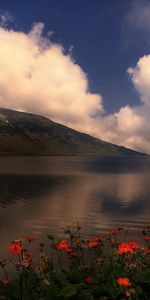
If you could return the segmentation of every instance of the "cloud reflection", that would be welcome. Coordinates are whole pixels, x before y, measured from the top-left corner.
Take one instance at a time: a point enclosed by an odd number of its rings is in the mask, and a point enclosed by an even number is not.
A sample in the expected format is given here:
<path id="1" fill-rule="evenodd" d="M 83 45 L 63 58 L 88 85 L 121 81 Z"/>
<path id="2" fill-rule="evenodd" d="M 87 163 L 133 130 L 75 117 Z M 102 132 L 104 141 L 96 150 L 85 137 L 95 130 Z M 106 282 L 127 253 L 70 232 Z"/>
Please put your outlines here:
<path id="1" fill-rule="evenodd" d="M 150 178 L 150 173 L 137 173 L 121 174 L 107 173 L 100 174 L 84 173 L 73 175 L 69 174 L 63 175 L 58 174 L 53 176 L 33 175 L 20 176 L 14 175 L 1 175 L 0 180 L 1 197 L 0 220 L 0 239 L 4 254 L 9 241 L 32 233 L 41 236 L 51 233 L 57 233 L 58 236 L 61 236 L 61 227 L 68 223 L 79 221 L 85 232 L 91 234 L 95 232 L 99 232 L 104 231 L 118 223 L 134 223 L 135 226 L 139 226 L 144 223 L 148 222 L 150 206 L 147 196 L 150 192 L 149 180 Z"/>

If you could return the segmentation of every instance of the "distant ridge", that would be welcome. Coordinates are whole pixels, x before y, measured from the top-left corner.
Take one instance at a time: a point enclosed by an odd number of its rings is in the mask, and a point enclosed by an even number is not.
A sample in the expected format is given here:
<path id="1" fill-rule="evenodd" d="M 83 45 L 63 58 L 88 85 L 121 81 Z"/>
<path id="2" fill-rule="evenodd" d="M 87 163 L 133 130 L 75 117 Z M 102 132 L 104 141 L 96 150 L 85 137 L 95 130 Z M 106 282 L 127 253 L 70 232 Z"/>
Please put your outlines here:
<path id="1" fill-rule="evenodd" d="M 24 155 L 67 156 L 76 156 L 85 155 L 107 157 L 141 157 L 147 155 L 124 147 L 115 145 L 101 140 L 93 137 L 87 134 L 76 131 L 67 127 L 54 122 L 45 117 L 29 113 L 20 112 L 13 110 L 2 108 L 0 108 L 0 155 Z"/>

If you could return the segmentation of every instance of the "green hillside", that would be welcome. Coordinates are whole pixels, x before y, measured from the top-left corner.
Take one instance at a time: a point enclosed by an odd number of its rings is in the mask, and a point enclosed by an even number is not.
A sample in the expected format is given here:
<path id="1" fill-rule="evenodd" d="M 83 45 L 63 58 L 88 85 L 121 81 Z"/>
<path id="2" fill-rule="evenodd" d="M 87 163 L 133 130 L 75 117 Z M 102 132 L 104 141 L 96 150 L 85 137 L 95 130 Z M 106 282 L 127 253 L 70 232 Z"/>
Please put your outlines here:
<path id="1" fill-rule="evenodd" d="M 70 155 L 87 155 L 110 156 L 124 156 L 128 157 L 133 156 L 143 156 L 144 154 L 105 142 L 101 140 L 88 135 L 69 128 L 65 126 L 56 123 L 42 116 L 26 113 L 16 111 L 2 108 L 0 108 L 0 155 L 48 155 L 52 156 L 63 155 L 67 156 Z"/>

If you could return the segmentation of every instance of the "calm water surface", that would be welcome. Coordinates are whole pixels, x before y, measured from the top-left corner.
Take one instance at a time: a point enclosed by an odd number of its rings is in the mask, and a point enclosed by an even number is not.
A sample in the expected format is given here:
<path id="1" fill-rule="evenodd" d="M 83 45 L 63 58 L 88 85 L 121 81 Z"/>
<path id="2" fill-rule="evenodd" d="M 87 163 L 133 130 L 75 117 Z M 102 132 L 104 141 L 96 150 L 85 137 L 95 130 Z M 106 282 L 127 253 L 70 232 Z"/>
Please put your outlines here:
<path id="1" fill-rule="evenodd" d="M 1 252 L 5 252 L 9 241 L 30 234 L 38 235 L 40 240 L 43 235 L 54 233 L 59 237 L 62 235 L 61 227 L 69 223 L 79 221 L 84 229 L 88 234 L 104 232 L 117 225 L 131 225 L 136 229 L 150 224 L 150 159 L 120 159 L 74 158 L 22 157 L 0 157 L 0 236 Z"/>

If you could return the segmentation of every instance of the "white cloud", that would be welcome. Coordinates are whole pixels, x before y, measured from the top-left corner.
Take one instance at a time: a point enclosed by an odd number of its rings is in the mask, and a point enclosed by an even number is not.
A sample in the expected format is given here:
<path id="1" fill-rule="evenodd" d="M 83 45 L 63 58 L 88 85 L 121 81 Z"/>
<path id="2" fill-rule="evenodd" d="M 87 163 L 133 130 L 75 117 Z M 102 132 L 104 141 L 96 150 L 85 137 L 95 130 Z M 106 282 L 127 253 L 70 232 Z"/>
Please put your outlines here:
<path id="1" fill-rule="evenodd" d="M 91 114 L 102 110 L 101 97 L 100 95 L 92 94 L 88 91 L 88 84 L 86 75 L 78 65 L 73 62 L 70 55 L 65 55 L 62 46 L 51 42 L 42 36 L 43 24 L 41 23 L 35 25 L 31 32 L 27 34 L 20 32 L 9 31 L 3 28 L 0 29 L 0 44 L 4 46 L 0 48 L 0 91 L 0 105 L 3 106 L 43 114 L 57 121 L 74 127 L 75 123 L 81 130 L 82 124 L 88 124 L 91 119 Z"/>
<path id="2" fill-rule="evenodd" d="M 150 111 L 150 54 L 139 59 L 137 65 L 133 68 L 129 68 L 128 72 L 134 85 L 135 89 L 139 92 L 141 101 L 137 106 L 132 107 L 129 105 L 123 107 L 116 113 L 102 120 L 105 125 L 102 135 L 106 135 L 111 142 L 124 145 L 124 146 L 144 152 L 150 153 L 150 117 L 149 119 Z M 106 122 L 108 118 L 109 122 Z"/>
<path id="3" fill-rule="evenodd" d="M 108 141 L 142 151 L 150 152 L 150 137 L 149 133 L 150 125 L 149 119 L 150 109 L 150 91 L 149 93 L 150 79 L 149 73 L 150 67 L 150 56 L 146 56 L 140 59 L 135 68 L 130 68 L 128 71 L 135 86 L 141 96 L 141 102 L 139 106 L 133 107 L 128 106 L 120 108 L 120 111 L 110 115 L 104 116 L 103 111 L 102 96 L 88 91 L 88 78 L 79 65 L 75 63 L 70 54 L 65 54 L 61 45 L 50 42 L 50 40 L 42 35 L 43 26 L 42 22 L 34 25 L 33 29 L 28 33 L 10 31 L 4 28 L 0 28 L 0 92 L 0 106 L 40 114 L 46 116 L 55 121 L 66 125 L 81 131 L 86 132 Z"/>

